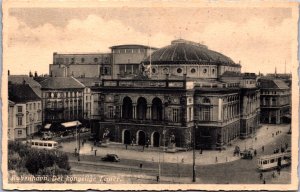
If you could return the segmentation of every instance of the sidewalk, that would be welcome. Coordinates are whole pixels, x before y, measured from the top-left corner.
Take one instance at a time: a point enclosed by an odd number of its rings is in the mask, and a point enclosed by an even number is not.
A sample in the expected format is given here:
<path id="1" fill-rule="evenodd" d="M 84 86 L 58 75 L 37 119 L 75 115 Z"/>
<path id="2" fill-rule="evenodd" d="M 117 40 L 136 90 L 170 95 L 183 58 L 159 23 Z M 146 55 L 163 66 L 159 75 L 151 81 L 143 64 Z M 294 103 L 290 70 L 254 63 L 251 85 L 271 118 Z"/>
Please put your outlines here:
<path id="1" fill-rule="evenodd" d="M 280 145 L 285 143 L 285 141 L 281 141 L 276 143 L 276 140 L 280 135 L 285 134 L 289 131 L 289 125 L 264 125 L 260 128 L 259 128 L 254 138 L 250 138 L 242 140 L 239 139 L 233 142 L 232 145 L 227 147 L 226 150 L 220 151 L 222 152 L 211 150 L 204 150 L 202 154 L 199 154 L 199 151 L 196 151 L 196 165 L 206 165 L 220 163 L 224 163 L 234 161 L 241 158 L 233 155 L 233 153 L 235 146 L 239 146 L 242 152 L 245 148 L 249 148 L 251 147 L 257 150 L 259 156 L 262 146 L 266 145 L 270 143 L 274 144 L 280 147 Z M 104 156 L 108 153 L 113 153 L 118 155 L 122 159 L 132 159 L 151 162 L 167 162 L 172 163 L 191 164 L 193 159 L 192 151 L 172 153 L 165 153 L 161 151 L 157 151 L 152 149 L 145 148 L 144 152 L 141 151 L 142 147 L 140 146 L 128 146 L 128 151 L 123 144 L 112 144 L 107 147 L 94 147 L 92 142 L 87 142 L 81 147 L 80 152 L 81 155 L 94 155 L 95 152 L 90 150 L 93 146 L 93 150 L 97 150 L 97 156 Z M 72 141 L 70 142 L 62 143 L 63 147 L 61 150 L 68 152 L 73 153 L 76 146 L 76 141 Z M 278 135 L 275 134 L 278 131 L 282 132 Z M 274 132 L 274 137 L 271 136 Z M 139 152 L 137 149 L 140 147 Z M 254 139 L 256 136 L 257 140 Z"/>

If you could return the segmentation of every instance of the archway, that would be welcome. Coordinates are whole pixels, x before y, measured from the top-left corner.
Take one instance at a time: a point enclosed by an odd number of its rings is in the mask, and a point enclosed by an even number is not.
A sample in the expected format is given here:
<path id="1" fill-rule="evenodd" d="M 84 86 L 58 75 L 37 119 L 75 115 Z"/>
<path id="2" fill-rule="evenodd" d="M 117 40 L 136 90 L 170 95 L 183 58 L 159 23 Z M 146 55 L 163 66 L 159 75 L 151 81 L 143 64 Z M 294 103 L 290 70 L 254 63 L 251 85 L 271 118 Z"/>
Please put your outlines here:
<path id="1" fill-rule="evenodd" d="M 132 119 L 133 115 L 133 111 L 132 102 L 131 98 L 127 97 L 126 96 L 123 100 L 122 111 L 122 118 L 125 119 Z"/>
<path id="2" fill-rule="evenodd" d="M 160 145 L 160 134 L 158 132 L 154 132 L 152 135 L 152 146 L 155 147 L 159 147 Z"/>
<path id="3" fill-rule="evenodd" d="M 140 131 L 137 132 L 137 137 L 138 145 L 146 145 L 146 136 L 145 132 L 140 130 Z"/>
<path id="4" fill-rule="evenodd" d="M 152 120 L 154 120 L 161 121 L 162 119 L 162 103 L 161 99 L 157 98 L 154 98 L 152 102 Z"/>
<path id="5" fill-rule="evenodd" d="M 130 131 L 128 130 L 124 130 L 123 133 L 123 144 L 131 144 L 131 138 Z"/>
<path id="6" fill-rule="evenodd" d="M 145 120 L 146 119 L 147 109 L 147 102 L 145 98 L 141 97 L 140 97 L 137 102 L 137 119 L 141 120 Z"/>

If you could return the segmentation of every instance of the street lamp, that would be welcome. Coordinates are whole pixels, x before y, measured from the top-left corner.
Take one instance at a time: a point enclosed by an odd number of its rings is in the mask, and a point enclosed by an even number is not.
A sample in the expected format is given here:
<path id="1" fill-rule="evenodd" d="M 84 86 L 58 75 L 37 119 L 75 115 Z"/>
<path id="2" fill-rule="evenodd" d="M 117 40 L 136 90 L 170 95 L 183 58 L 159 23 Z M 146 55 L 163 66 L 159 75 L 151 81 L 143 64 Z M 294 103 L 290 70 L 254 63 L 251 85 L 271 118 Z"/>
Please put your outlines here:
<path id="1" fill-rule="evenodd" d="M 193 127 L 193 171 L 192 175 L 193 177 L 192 182 L 196 182 L 196 173 L 195 160 L 196 156 L 195 158 L 195 146 L 196 138 L 195 140 L 196 129 L 198 128 L 198 124 L 196 123 Z"/>
<path id="2" fill-rule="evenodd" d="M 76 134 L 77 132 L 76 137 L 78 140 L 78 161 L 80 161 L 80 130 L 78 133 L 78 120 L 76 123 Z"/>

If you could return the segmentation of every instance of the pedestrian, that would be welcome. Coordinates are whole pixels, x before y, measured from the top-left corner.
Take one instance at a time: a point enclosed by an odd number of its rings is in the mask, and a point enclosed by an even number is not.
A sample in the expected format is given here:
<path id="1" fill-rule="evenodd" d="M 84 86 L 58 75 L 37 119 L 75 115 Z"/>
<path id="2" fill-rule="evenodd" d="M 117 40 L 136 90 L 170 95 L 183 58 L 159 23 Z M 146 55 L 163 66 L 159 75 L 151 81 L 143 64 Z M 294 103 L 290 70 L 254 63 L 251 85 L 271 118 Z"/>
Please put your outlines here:
<path id="1" fill-rule="evenodd" d="M 258 155 L 257 154 L 256 148 L 254 151 L 254 156 Z"/>
<path id="2" fill-rule="evenodd" d="M 125 147 L 127 151 L 127 147 L 128 147 L 126 143 L 125 146 Z"/>
<path id="3" fill-rule="evenodd" d="M 274 133 L 272 133 L 272 137 L 274 137 Z"/>
<path id="4" fill-rule="evenodd" d="M 91 146 L 91 151 L 93 151 L 93 146 Z"/>
<path id="5" fill-rule="evenodd" d="M 145 146 L 143 144 L 142 149 L 143 152 L 145 147 Z"/>
<path id="6" fill-rule="evenodd" d="M 273 170 L 272 177 L 275 178 L 275 172 Z"/>
<path id="7" fill-rule="evenodd" d="M 77 154 L 77 148 L 75 148 L 74 152 L 74 156 L 78 155 Z"/>
<path id="8" fill-rule="evenodd" d="M 280 167 L 278 165 L 277 172 L 279 176 L 280 174 Z"/>
<path id="9" fill-rule="evenodd" d="M 255 141 L 257 141 L 257 137 L 255 137 Z"/>
<path id="10" fill-rule="evenodd" d="M 264 152 L 264 146 L 262 146 L 262 152 Z"/>
<path id="11" fill-rule="evenodd" d="M 144 164 L 140 163 L 140 167 L 142 170 L 143 165 Z"/>
<path id="12" fill-rule="evenodd" d="M 215 162 L 217 163 L 218 162 L 218 158 L 216 156 L 215 158 Z"/>
<path id="13" fill-rule="evenodd" d="M 260 180 L 262 180 L 263 176 L 263 172 L 262 174 L 261 172 L 259 178 L 260 176 Z"/>
<path id="14" fill-rule="evenodd" d="M 160 178 L 158 175 L 156 178 L 157 182 L 159 182 Z"/>
<path id="15" fill-rule="evenodd" d="M 184 158 L 182 158 L 181 162 L 184 163 Z"/>
<path id="16" fill-rule="evenodd" d="M 266 181 L 264 177 L 263 182 L 263 184 L 266 184 Z"/>
<path id="17" fill-rule="evenodd" d="M 97 150 L 95 150 L 95 156 L 97 156 Z"/>

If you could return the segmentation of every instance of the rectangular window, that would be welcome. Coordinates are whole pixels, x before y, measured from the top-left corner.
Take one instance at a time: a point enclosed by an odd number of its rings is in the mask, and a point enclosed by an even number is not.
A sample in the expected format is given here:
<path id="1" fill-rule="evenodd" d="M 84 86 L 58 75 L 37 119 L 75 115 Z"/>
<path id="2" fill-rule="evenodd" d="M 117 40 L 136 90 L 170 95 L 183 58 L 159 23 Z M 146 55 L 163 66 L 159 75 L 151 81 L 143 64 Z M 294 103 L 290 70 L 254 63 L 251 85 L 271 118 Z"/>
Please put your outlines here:
<path id="1" fill-rule="evenodd" d="M 203 107 L 201 108 L 200 109 L 200 118 L 199 116 L 200 121 L 210 121 L 211 117 L 210 119 L 210 107 Z M 226 113 L 225 116 L 226 118 Z"/>
<path id="2" fill-rule="evenodd" d="M 32 104 L 34 105 L 34 110 L 36 110 L 36 103 Z"/>
<path id="3" fill-rule="evenodd" d="M 108 109 L 108 113 L 109 111 L 108 117 L 112 119 L 113 117 L 114 119 L 114 110 L 113 106 L 109 106 Z"/>
<path id="4" fill-rule="evenodd" d="M 32 110 L 32 104 L 30 102 L 29 106 L 29 110 Z"/>
<path id="5" fill-rule="evenodd" d="M 173 109 L 172 117 L 172 121 L 175 122 L 179 122 L 179 109 L 177 108 L 175 109 Z"/>
<path id="6" fill-rule="evenodd" d="M 22 130 L 18 130 L 17 134 L 20 135 L 22 135 Z"/>
<path id="7" fill-rule="evenodd" d="M 21 113 L 22 113 L 22 106 L 18 106 L 18 112 Z"/>
<path id="8" fill-rule="evenodd" d="M 22 120 L 23 118 L 22 117 L 18 117 L 18 126 L 21 126 L 22 124 Z"/>

